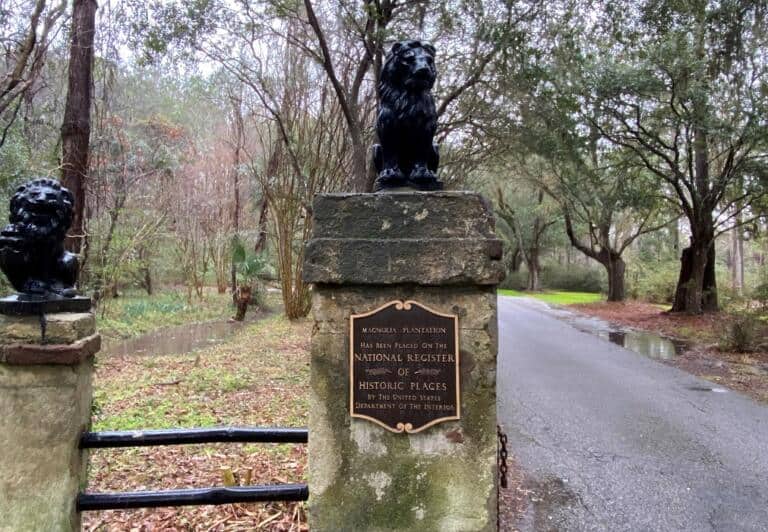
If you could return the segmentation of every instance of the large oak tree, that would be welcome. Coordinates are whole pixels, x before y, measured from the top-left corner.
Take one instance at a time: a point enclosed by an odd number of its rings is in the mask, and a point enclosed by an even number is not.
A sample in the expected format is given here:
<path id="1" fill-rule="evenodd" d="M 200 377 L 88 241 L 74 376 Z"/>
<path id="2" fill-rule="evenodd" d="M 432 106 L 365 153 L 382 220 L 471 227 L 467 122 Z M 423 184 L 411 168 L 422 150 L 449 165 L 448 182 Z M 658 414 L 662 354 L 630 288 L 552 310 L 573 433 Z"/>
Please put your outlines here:
<path id="1" fill-rule="evenodd" d="M 584 71 L 599 102 L 600 114 L 592 123 L 605 140 L 632 152 L 636 165 L 655 175 L 666 195 L 686 219 L 690 229 L 690 245 L 683 250 L 673 310 L 694 313 L 718 309 L 715 275 L 715 238 L 739 224 L 747 223 L 763 214 L 752 208 L 768 191 L 768 129 L 765 122 L 768 115 L 768 63 L 764 60 L 768 44 L 766 3 L 757 1 L 731 0 L 725 2 L 661 0 L 650 0 L 637 7 L 629 3 L 607 14 L 606 23 L 612 27 L 617 53 L 595 57 Z"/>

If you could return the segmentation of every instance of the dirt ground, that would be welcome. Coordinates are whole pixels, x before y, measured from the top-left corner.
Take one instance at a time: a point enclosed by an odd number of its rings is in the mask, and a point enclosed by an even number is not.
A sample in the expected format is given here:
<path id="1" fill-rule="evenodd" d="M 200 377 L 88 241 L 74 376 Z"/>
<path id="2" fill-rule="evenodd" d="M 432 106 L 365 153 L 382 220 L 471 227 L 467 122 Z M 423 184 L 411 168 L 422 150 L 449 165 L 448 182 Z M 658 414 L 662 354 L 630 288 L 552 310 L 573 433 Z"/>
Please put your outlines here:
<path id="1" fill-rule="evenodd" d="M 762 349 L 748 353 L 736 353 L 720 349 L 720 342 L 732 318 L 724 313 L 714 313 L 696 316 L 667 313 L 657 305 L 638 302 L 614 303 L 602 302 L 569 306 L 575 310 L 623 326 L 657 333 L 675 340 L 684 346 L 683 352 L 676 359 L 662 361 L 722 386 L 743 392 L 760 401 L 768 402 L 768 350 Z"/>
<path id="2" fill-rule="evenodd" d="M 507 484 L 506 488 L 499 487 L 499 530 L 502 532 L 517 532 L 518 529 L 514 526 L 518 519 L 525 512 L 529 498 L 529 494 L 524 484 L 524 474 L 510 449 L 508 459 Z"/>
<path id="3" fill-rule="evenodd" d="M 307 424 L 308 351 L 311 326 L 309 321 L 290 322 L 279 316 L 272 316 L 241 328 L 229 341 L 182 355 L 153 356 L 149 355 L 104 356 L 98 359 L 95 380 L 94 430 L 133 430 L 143 428 L 159 428 L 231 425 L 301 427 Z M 148 490 L 217 486 L 306 482 L 306 446 L 267 444 L 205 444 L 93 450 L 90 454 L 88 490 L 95 492 Z M 307 530 L 306 503 L 266 503 L 88 512 L 83 515 L 83 531 L 235 531 L 258 530 L 299 532 Z"/>

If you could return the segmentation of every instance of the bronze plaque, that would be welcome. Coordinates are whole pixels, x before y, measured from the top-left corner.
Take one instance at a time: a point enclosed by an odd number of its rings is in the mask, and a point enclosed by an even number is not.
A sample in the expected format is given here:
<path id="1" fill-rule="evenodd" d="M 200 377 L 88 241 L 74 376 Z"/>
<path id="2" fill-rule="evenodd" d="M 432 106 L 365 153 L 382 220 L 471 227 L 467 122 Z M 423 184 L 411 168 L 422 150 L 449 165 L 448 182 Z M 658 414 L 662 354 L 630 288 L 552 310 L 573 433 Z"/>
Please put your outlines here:
<path id="1" fill-rule="evenodd" d="M 367 313 L 350 316 L 350 412 L 352 417 L 368 419 L 395 433 L 415 433 L 442 421 L 460 419 L 460 403 L 458 319 L 456 315 L 439 313 L 415 301 L 394 301 Z"/>

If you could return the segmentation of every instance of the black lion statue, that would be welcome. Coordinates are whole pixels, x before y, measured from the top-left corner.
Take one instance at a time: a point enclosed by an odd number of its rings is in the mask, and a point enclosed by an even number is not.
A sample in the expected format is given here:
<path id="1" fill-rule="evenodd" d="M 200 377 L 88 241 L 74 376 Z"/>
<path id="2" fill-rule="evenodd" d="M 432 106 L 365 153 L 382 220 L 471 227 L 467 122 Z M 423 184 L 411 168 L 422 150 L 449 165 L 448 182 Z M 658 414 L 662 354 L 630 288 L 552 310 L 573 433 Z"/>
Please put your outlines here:
<path id="1" fill-rule="evenodd" d="M 9 223 L 0 233 L 0 267 L 15 289 L 23 294 L 47 297 L 55 296 L 74 297 L 78 269 L 77 256 L 64 250 L 63 240 L 72 220 L 73 206 L 73 197 L 70 191 L 54 180 L 45 178 L 36 178 L 18 188 L 10 201 Z"/>
<path id="2" fill-rule="evenodd" d="M 406 186 L 421 190 L 440 190 L 444 185 L 436 178 L 439 156 L 437 145 L 432 142 L 436 130 L 437 118 L 434 100 L 430 91 L 436 79 L 436 71 L 434 63 L 435 50 L 432 45 L 416 40 L 407 40 L 395 44 L 387 55 L 378 86 L 380 109 L 377 120 L 376 129 L 380 144 L 373 146 L 373 159 L 378 175 L 374 187 L 375 191 Z"/>

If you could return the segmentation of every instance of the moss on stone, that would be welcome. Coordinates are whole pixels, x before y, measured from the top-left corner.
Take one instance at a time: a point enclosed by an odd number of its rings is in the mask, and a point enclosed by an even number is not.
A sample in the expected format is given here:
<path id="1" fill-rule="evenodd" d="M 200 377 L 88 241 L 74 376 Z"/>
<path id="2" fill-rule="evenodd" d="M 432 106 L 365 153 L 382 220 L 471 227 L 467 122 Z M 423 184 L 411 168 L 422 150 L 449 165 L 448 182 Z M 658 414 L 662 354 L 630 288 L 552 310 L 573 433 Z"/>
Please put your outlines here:
<path id="1" fill-rule="evenodd" d="M 492 222 L 481 196 L 439 192 L 432 194 L 321 196 L 314 208 L 316 242 L 308 246 L 304 271 L 308 281 L 314 281 L 312 358 L 309 460 L 310 484 L 310 527 L 316 531 L 432 531 L 495 530 L 496 518 L 496 297 L 493 272 L 501 249 L 487 244 L 496 242 Z M 394 300 L 415 300 L 438 311 L 458 315 L 460 328 L 462 417 L 457 421 L 440 423 L 418 434 L 395 434 L 365 420 L 351 419 L 349 412 L 349 316 L 372 310 Z M 454 253 L 445 255 L 446 242 L 450 242 Z"/>
<path id="2" fill-rule="evenodd" d="M 393 299 L 411 297 L 444 310 L 465 313 L 479 312 L 486 319 L 495 319 L 495 297 L 491 299 L 486 290 L 450 289 L 460 295 L 462 304 L 456 309 L 447 306 L 444 299 L 436 306 L 435 290 L 427 290 L 433 298 L 419 299 L 408 292 L 422 289 L 405 288 L 401 291 L 374 291 L 375 300 L 365 304 L 364 292 L 357 287 L 329 289 L 325 287 L 313 301 L 323 309 L 317 314 L 327 325 L 315 328 L 312 342 L 310 436 L 310 515 L 312 530 L 420 530 L 492 530 L 495 525 L 495 400 L 495 345 L 483 322 L 476 328 L 459 330 L 464 361 L 462 365 L 462 418 L 459 422 L 443 423 L 415 435 L 394 434 L 364 420 L 352 420 L 349 414 L 348 314 L 368 310 Z M 461 434 L 461 443 L 447 437 L 450 430 Z"/>

